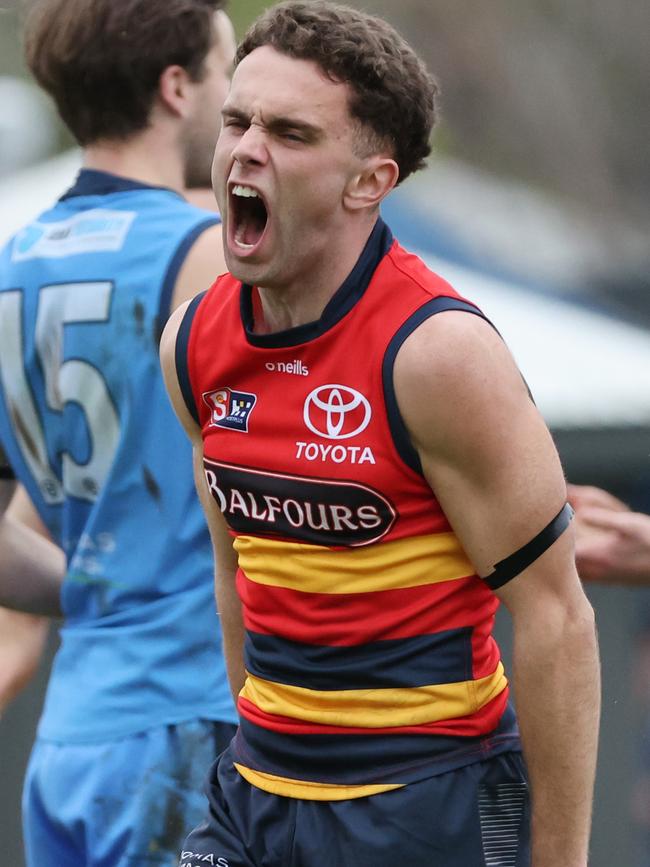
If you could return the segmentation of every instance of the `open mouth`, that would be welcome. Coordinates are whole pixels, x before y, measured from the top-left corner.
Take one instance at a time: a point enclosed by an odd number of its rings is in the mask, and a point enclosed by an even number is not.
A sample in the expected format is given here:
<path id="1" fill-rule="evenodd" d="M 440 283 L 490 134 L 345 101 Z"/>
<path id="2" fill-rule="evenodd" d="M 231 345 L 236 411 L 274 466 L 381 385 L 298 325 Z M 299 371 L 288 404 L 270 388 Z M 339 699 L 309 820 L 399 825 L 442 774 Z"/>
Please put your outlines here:
<path id="1" fill-rule="evenodd" d="M 237 184 L 232 186 L 230 197 L 230 214 L 232 238 L 238 247 L 250 250 L 257 246 L 263 235 L 267 224 L 268 214 L 266 206 L 260 194 L 252 188 L 245 185 Z"/>

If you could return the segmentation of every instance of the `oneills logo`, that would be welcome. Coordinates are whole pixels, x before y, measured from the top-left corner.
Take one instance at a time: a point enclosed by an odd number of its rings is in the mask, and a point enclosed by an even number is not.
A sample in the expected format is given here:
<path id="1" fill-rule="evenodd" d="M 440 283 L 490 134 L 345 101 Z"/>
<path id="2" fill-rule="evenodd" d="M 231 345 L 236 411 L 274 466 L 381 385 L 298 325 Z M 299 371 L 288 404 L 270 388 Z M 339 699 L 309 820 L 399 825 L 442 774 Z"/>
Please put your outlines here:
<path id="1" fill-rule="evenodd" d="M 285 362 L 267 362 L 265 365 L 265 369 L 270 372 L 277 372 L 303 376 L 309 376 L 309 368 L 299 359 L 294 359 L 293 361 Z"/>
<path id="2" fill-rule="evenodd" d="M 229 525 L 235 532 L 278 536 L 323 545 L 359 546 L 375 542 L 389 532 L 396 518 L 395 509 L 387 499 L 370 487 L 356 483 L 327 480 L 317 480 L 291 475 L 266 472 L 220 463 L 204 458 L 204 471 L 209 490 L 217 502 Z"/>

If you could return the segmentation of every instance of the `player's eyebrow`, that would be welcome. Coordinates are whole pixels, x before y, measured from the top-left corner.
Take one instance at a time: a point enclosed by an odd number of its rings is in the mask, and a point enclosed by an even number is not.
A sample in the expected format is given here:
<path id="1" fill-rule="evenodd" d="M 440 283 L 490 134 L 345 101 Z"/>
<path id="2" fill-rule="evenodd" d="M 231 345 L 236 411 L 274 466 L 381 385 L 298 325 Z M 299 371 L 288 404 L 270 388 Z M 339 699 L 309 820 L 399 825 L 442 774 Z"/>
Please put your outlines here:
<path id="1" fill-rule="evenodd" d="M 238 120 L 245 124 L 249 124 L 250 120 L 247 114 L 242 111 L 233 107 L 228 107 L 224 106 L 221 111 L 221 115 L 224 119 L 228 118 L 229 119 Z"/>
<path id="2" fill-rule="evenodd" d="M 294 132 L 303 136 L 306 141 L 315 142 L 319 140 L 323 135 L 323 131 L 321 127 L 303 120 L 286 116 L 270 116 L 265 123 L 266 127 L 271 133 L 276 134 L 290 132 Z"/>
<path id="3" fill-rule="evenodd" d="M 306 141 L 315 142 L 321 139 L 324 131 L 319 126 L 300 119 L 282 115 L 269 115 L 262 123 L 271 134 L 279 134 L 287 132 L 294 132 L 302 135 Z M 224 119 L 236 120 L 246 126 L 250 124 L 250 116 L 245 112 L 233 106 L 225 106 L 221 112 Z"/>

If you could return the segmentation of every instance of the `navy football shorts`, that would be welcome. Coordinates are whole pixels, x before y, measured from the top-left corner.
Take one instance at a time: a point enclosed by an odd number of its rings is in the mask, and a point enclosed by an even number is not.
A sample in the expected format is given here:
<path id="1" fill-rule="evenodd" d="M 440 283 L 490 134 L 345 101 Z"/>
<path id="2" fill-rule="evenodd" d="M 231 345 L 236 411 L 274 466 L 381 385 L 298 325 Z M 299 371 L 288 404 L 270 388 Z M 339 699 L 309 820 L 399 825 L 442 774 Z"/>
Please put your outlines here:
<path id="1" fill-rule="evenodd" d="M 204 867 L 207 863 L 216 867 L 397 867 L 528 867 L 530 862 L 529 797 L 522 754 L 511 752 L 384 793 L 356 799 L 336 801 L 299 800 L 266 793 L 246 783 L 233 766 L 228 748 L 211 770 L 208 786 L 209 818 L 188 836 L 178 867 Z"/>

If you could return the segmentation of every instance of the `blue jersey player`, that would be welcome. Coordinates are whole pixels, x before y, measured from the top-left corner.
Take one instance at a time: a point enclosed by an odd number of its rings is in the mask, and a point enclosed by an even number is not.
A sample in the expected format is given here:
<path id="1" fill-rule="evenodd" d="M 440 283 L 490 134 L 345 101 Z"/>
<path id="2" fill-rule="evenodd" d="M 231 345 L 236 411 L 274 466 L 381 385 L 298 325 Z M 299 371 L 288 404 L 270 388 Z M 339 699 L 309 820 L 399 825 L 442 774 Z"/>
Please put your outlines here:
<path id="1" fill-rule="evenodd" d="M 59 113 L 84 150 L 84 166 L 72 188 L 56 204 L 19 232 L 0 253 L 0 442 L 33 512 L 66 555 L 61 597 L 63 627 L 25 785 L 23 808 L 27 860 L 30 867 L 127 867 L 173 864 L 183 835 L 200 815 L 200 782 L 206 765 L 230 740 L 236 720 L 220 650 L 220 629 L 212 598 L 212 566 L 207 532 L 191 480 L 191 453 L 166 398 L 157 357 L 158 339 L 170 311 L 224 270 L 219 220 L 212 213 L 189 204 L 179 191 L 207 183 L 234 49 L 232 27 L 218 0 L 38 0 L 26 24 L 27 61 L 40 84 L 54 97 Z M 55 575 L 61 566 L 49 547 L 32 549 L 32 566 Z M 8 550 L 20 537 L 9 533 Z"/>

